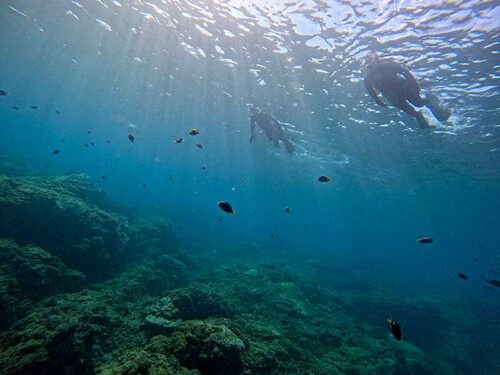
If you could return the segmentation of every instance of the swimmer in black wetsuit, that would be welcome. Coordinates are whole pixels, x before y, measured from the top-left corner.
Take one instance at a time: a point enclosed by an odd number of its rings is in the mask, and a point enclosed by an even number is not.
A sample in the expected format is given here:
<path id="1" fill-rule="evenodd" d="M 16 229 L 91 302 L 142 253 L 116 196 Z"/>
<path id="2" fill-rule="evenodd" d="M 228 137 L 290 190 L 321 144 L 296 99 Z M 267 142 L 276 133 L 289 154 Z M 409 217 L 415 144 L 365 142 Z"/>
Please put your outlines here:
<path id="1" fill-rule="evenodd" d="M 272 116 L 262 111 L 257 107 L 251 107 L 250 110 L 252 114 L 251 119 L 251 131 L 250 144 L 253 140 L 255 135 L 255 125 L 258 124 L 261 129 L 263 129 L 266 135 L 271 142 L 278 148 L 280 139 L 284 144 L 286 149 L 289 153 L 293 153 L 295 149 L 294 145 L 289 141 L 284 132 L 282 126 L 279 121 Z"/>
<path id="2" fill-rule="evenodd" d="M 420 128 L 431 128 L 427 121 L 421 112 L 416 110 L 413 106 L 420 108 L 424 106 L 428 107 L 436 118 L 440 121 L 447 121 L 452 113 L 446 108 L 442 106 L 434 96 L 429 94 L 424 99 L 420 94 L 420 88 L 418 83 L 408 69 L 396 62 L 388 59 L 380 59 L 375 53 L 371 53 L 366 58 L 365 63 L 367 72 L 364 82 L 366 88 L 371 97 L 381 106 L 388 107 L 380 98 L 375 90 L 379 90 L 390 103 L 416 119 Z"/>

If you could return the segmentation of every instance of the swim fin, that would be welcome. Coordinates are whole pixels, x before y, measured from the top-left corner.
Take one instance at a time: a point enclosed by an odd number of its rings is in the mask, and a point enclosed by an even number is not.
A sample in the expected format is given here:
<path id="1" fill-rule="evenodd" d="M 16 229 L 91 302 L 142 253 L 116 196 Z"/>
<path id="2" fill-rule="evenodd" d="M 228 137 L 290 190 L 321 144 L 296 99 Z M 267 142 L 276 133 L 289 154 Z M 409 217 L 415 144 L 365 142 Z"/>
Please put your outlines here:
<path id="1" fill-rule="evenodd" d="M 426 120 L 424 115 L 419 111 L 417 111 L 417 113 L 415 117 L 420 128 L 422 129 L 435 128 L 435 126 L 428 123 L 428 121 Z"/>
<path id="2" fill-rule="evenodd" d="M 441 103 L 440 102 L 438 98 L 434 95 L 430 93 L 426 93 L 426 105 L 431 111 L 436 119 L 442 122 L 446 121 L 450 118 L 451 114 L 451 111 Z"/>

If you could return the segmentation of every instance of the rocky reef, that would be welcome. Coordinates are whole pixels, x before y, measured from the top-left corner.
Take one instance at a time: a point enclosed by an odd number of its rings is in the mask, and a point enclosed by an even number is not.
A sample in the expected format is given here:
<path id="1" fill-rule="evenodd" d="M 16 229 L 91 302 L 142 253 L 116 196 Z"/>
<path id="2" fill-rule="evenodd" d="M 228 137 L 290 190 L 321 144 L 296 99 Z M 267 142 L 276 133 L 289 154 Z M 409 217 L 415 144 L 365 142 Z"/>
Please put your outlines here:
<path id="1" fill-rule="evenodd" d="M 93 197 L 84 175 L 57 177 L 0 177 L 0 374 L 177 374 L 181 375 L 294 374 L 420 374 L 467 374 L 467 344 L 463 339 L 475 323 L 473 317 L 465 310 L 442 296 L 428 297 L 391 295 L 386 289 L 368 284 L 342 285 L 340 274 L 316 263 L 290 257 L 286 259 L 254 250 L 225 253 L 188 254 L 181 252 L 169 221 L 158 217 L 129 218 L 103 209 Z M 403 341 L 397 342 L 390 336 L 385 323 L 387 310 L 423 326 L 425 321 L 437 322 L 438 330 L 427 331 L 405 330 Z M 460 359 L 447 357 L 451 352 L 460 354 Z M 352 279 L 362 280 L 362 276 L 351 275 Z"/>

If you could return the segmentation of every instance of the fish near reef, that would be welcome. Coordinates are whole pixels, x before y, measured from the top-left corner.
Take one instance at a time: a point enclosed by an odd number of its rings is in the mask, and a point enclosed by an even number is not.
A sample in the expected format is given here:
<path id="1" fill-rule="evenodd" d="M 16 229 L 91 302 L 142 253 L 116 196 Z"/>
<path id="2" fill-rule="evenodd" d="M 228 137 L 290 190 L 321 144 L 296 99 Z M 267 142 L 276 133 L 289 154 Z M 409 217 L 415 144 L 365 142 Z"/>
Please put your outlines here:
<path id="1" fill-rule="evenodd" d="M 236 214 L 236 212 L 229 203 L 230 202 L 224 201 L 219 201 L 218 204 L 219 208 L 225 212 L 231 214 Z"/>
<path id="2" fill-rule="evenodd" d="M 468 276 L 462 273 L 458 273 L 457 276 L 462 279 L 467 280 L 468 280 Z"/>
<path id="3" fill-rule="evenodd" d="M 500 280 L 489 280 L 488 283 L 496 287 L 500 287 Z"/>
<path id="4" fill-rule="evenodd" d="M 319 182 L 329 182 L 330 180 L 330 178 L 326 176 L 320 176 L 318 179 Z"/>
<path id="5" fill-rule="evenodd" d="M 0 96 L 6 96 L 8 93 L 5 91 L 4 90 L 0 90 Z"/>
<path id="6" fill-rule="evenodd" d="M 401 328 L 399 324 L 391 319 L 387 319 L 387 322 L 390 330 L 394 338 L 399 341 L 401 340 Z"/>
<path id="7" fill-rule="evenodd" d="M 183 142 L 183 138 L 181 137 L 177 138 L 172 142 L 179 144 Z"/>
<path id="8" fill-rule="evenodd" d="M 198 129 L 194 128 L 190 130 L 189 131 L 189 135 L 194 136 L 199 134 L 200 133 Z"/>
<path id="9" fill-rule="evenodd" d="M 135 139 L 135 137 L 131 134 L 128 135 L 128 140 L 132 143 L 134 143 Z"/>
<path id="10" fill-rule="evenodd" d="M 429 237 L 424 237 L 420 238 L 416 240 L 418 243 L 427 244 L 433 243 L 433 239 Z"/>

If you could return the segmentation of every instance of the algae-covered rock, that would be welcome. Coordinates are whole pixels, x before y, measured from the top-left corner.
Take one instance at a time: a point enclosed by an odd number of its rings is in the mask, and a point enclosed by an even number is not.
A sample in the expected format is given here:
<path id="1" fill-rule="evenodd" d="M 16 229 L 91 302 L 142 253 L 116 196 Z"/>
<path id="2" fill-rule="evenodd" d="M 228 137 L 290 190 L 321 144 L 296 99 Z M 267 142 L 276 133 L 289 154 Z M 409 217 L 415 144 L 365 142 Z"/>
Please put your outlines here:
<path id="1" fill-rule="evenodd" d="M 161 255 L 155 258 L 154 263 L 155 268 L 159 270 L 165 274 L 166 279 L 176 281 L 171 284 L 171 287 L 178 285 L 183 284 L 187 281 L 186 268 L 183 262 L 177 259 L 167 255 Z"/>
<path id="2" fill-rule="evenodd" d="M 0 229 L 2 236 L 13 239 L 21 245 L 31 244 L 40 246 L 58 257 L 70 267 L 83 272 L 90 277 L 101 278 L 122 261 L 123 253 L 128 241 L 126 221 L 115 215 L 110 214 L 87 202 L 88 187 L 86 177 L 81 175 L 62 177 L 28 177 L 10 178 L 0 175 Z"/>
<path id="3" fill-rule="evenodd" d="M 7 373 L 35 373 L 40 374 L 69 373 L 82 374 L 95 372 L 94 366 L 101 361 L 106 354 L 115 351 L 122 351 L 127 348 L 144 346 L 147 342 L 147 338 L 143 331 L 144 308 L 152 303 L 152 294 L 178 282 L 167 279 L 164 271 L 156 268 L 154 262 L 146 262 L 123 273 L 118 277 L 103 284 L 71 294 L 59 294 L 43 300 L 30 308 L 29 313 L 0 335 L 0 369 L 5 368 Z"/>
<path id="4" fill-rule="evenodd" d="M 221 296 L 215 293 L 205 291 L 194 285 L 188 287 L 176 289 L 170 292 L 168 296 L 162 298 L 155 304 L 146 308 L 145 327 L 146 331 L 153 335 L 162 334 L 168 334 L 180 326 L 182 320 L 199 319 L 203 319 L 211 317 L 217 317 L 230 316 L 234 311 L 225 301 Z"/>
<path id="5" fill-rule="evenodd" d="M 17 280 L 17 285 L 12 287 L 11 291 L 25 298 L 37 299 L 52 292 L 65 291 L 70 291 L 78 289 L 85 283 L 85 275 L 80 272 L 70 269 L 56 257 L 39 247 L 33 246 L 18 246 L 15 242 L 7 240 L 0 239 L 0 262 L 5 270 L 7 267 Z"/>
<path id="6" fill-rule="evenodd" d="M 172 302 L 171 298 L 167 296 L 162 298 L 154 305 L 147 308 L 146 311 L 147 315 L 145 319 L 145 328 L 151 335 L 166 334 L 170 333 L 181 324 L 181 320 L 176 317 L 176 310 Z"/>
<path id="7" fill-rule="evenodd" d="M 104 365 L 99 369 L 98 373 L 102 375 L 144 374 L 153 375 L 199 375 L 198 371 L 189 370 L 179 365 L 177 359 L 171 355 L 156 353 L 144 350 L 135 350 L 128 352 L 116 359 L 116 360 Z"/>
<path id="8" fill-rule="evenodd" d="M 149 255 L 173 254 L 177 248 L 177 241 L 173 232 L 173 226 L 171 222 L 163 218 L 155 217 L 142 217 L 134 220 L 128 228 L 128 232 L 130 239 L 130 245 L 136 248 L 141 248 L 148 252 Z"/>
<path id="9" fill-rule="evenodd" d="M 20 247 L 13 241 L 0 239 L 0 330 L 4 329 L 18 318 L 19 313 L 23 311 L 28 300 L 36 300 L 53 293 L 64 291 L 73 291 L 82 287 L 85 281 L 85 275 L 77 271 L 69 269 L 58 259 L 39 247 L 31 246 Z"/>
<path id="10" fill-rule="evenodd" d="M 194 319 L 204 319 L 210 317 L 223 317 L 232 315 L 234 312 L 234 308 L 232 308 L 220 294 L 205 290 L 196 285 L 191 285 L 187 287 L 174 290 L 169 294 L 173 307 L 175 310 L 175 316 L 185 320 Z"/>
<path id="11" fill-rule="evenodd" d="M 243 341 L 229 328 L 223 324 L 197 320 L 185 321 L 171 336 L 166 339 L 166 350 L 176 355 L 182 365 L 188 368 L 199 370 L 203 375 L 218 374 L 241 374 L 243 370 L 242 353 L 245 348 Z"/>

